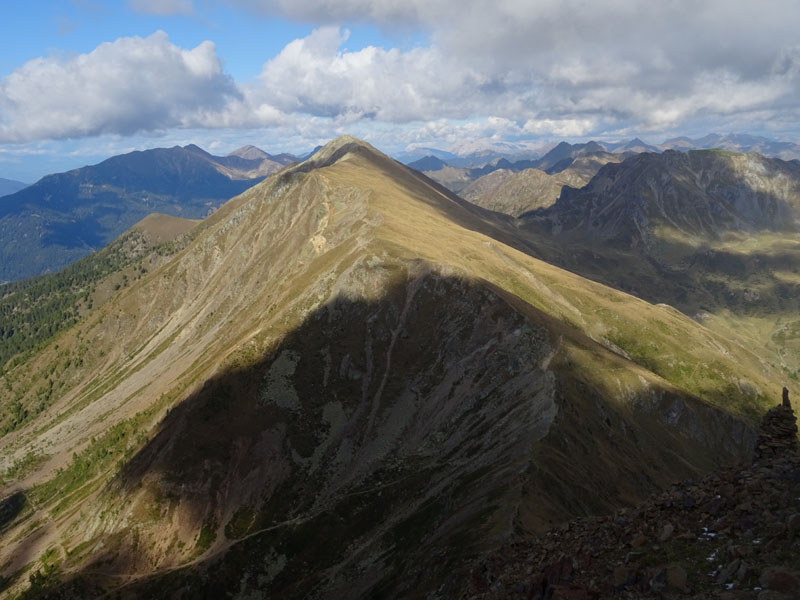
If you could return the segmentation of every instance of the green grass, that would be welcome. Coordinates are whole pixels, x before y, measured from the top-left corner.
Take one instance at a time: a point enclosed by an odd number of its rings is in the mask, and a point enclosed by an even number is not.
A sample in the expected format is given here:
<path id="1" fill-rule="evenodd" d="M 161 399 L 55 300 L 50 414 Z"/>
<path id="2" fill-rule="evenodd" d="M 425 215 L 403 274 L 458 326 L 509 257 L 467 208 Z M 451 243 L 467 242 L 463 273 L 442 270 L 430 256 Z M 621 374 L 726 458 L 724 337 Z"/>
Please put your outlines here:
<path id="1" fill-rule="evenodd" d="M 107 432 L 96 438 L 92 438 L 88 446 L 79 453 L 74 453 L 71 463 L 65 468 L 58 470 L 55 476 L 48 481 L 31 489 L 29 493 L 33 501 L 38 505 L 46 505 L 59 500 L 54 509 L 55 513 L 61 513 L 90 493 L 94 488 L 84 488 L 103 473 L 113 469 L 118 470 L 147 439 L 147 424 L 172 400 L 171 396 L 164 395 L 147 409 L 126 420 L 121 421 L 110 427 Z"/>
<path id="2" fill-rule="evenodd" d="M 229 539 L 235 540 L 243 538 L 249 531 L 255 519 L 255 511 L 249 507 L 242 507 L 235 512 L 225 527 L 225 536 Z"/>
<path id="3" fill-rule="evenodd" d="M 217 534 L 216 533 L 217 526 L 215 520 L 210 520 L 203 525 L 198 535 L 194 551 L 194 556 L 200 556 L 206 552 L 212 545 L 216 539 Z"/>

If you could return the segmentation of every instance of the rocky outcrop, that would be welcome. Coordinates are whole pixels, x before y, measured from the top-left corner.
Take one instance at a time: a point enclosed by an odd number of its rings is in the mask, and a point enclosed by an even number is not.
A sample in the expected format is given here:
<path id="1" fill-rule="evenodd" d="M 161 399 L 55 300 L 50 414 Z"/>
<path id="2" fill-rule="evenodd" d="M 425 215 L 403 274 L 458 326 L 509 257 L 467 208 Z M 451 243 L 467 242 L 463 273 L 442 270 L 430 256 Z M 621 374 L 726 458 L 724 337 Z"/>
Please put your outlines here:
<path id="1" fill-rule="evenodd" d="M 792 409 L 787 388 L 783 388 L 783 399 L 781 404 L 774 407 L 767 412 L 763 418 L 756 444 L 756 457 L 763 460 L 781 456 L 787 452 L 796 451 L 797 447 L 797 431 L 796 418 Z"/>
<path id="2" fill-rule="evenodd" d="M 700 480 L 681 483 L 639 505 L 607 516 L 586 518 L 568 523 L 535 539 L 520 540 L 492 554 L 472 570 L 461 598 L 558 598 L 576 600 L 603 598 L 655 598 L 786 599 L 800 597 L 800 572 L 796 558 L 800 549 L 800 454 L 798 450 L 796 419 L 785 390 L 783 403 L 769 410 L 762 420 L 754 462 L 723 470 Z"/>

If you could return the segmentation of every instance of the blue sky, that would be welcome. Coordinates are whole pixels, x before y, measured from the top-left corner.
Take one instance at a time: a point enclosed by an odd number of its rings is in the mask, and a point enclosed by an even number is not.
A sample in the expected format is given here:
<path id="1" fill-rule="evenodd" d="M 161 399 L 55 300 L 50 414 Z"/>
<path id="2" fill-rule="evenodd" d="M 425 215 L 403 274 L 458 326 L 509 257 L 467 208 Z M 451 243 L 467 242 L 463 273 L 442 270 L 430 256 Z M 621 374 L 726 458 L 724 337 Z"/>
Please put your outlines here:
<path id="1" fill-rule="evenodd" d="M 639 136 L 654 143 L 676 135 L 701 135 L 712 131 L 752 133 L 796 142 L 800 136 L 800 39 L 795 26 L 800 20 L 800 5 L 793 0 L 767 0 L 757 5 L 739 0 L 676 0 L 654 4 L 648 0 L 404 0 L 118 0 L 3 2 L 0 20 L 0 176 L 32 182 L 47 173 L 89 164 L 126 150 L 194 143 L 222 155 L 244 144 L 254 144 L 271 152 L 301 152 L 344 132 L 358 136 L 393 154 L 424 145 L 462 152 L 509 143 L 524 151 L 557 140 L 618 139 Z"/>
<path id="2" fill-rule="evenodd" d="M 31 2 L 10 2 L 3 5 L 0 31 L 3 41 L 3 51 L 0 55 L 0 77 L 4 77 L 29 60 L 55 53 L 90 53 L 100 43 L 123 37 L 138 36 L 145 37 L 160 29 L 167 32 L 172 43 L 184 48 L 193 48 L 207 39 L 214 42 L 227 72 L 237 80 L 246 81 L 258 75 L 265 60 L 276 55 L 291 41 L 307 36 L 313 29 L 313 25 L 276 16 L 256 15 L 251 11 L 233 9 L 226 4 L 197 3 L 194 14 L 156 15 L 133 10 L 125 1 L 105 2 L 50 0 Z M 346 45 L 347 49 L 358 50 L 369 45 L 406 47 L 424 42 L 424 34 L 419 31 L 400 32 L 389 37 L 383 35 L 379 27 L 365 23 L 352 23 L 347 25 L 350 35 Z"/>

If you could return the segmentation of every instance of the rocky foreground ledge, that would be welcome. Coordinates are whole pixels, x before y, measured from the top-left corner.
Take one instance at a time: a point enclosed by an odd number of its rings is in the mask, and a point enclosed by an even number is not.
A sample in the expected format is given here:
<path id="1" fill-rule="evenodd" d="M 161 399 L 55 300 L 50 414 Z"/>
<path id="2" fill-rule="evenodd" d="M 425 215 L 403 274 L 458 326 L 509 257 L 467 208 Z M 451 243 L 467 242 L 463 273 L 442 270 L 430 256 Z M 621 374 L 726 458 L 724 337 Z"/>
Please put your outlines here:
<path id="1" fill-rule="evenodd" d="M 769 410 L 762 420 L 753 463 L 710 475 L 701 480 L 680 483 L 634 508 L 623 509 L 610 516 L 586 518 L 571 522 L 538 538 L 511 544 L 492 554 L 472 570 L 463 598 L 497 599 L 502 598 L 589 600 L 604 598 L 689 598 L 784 600 L 800 598 L 800 451 L 798 447 L 796 418 L 784 388 L 783 403 Z"/>

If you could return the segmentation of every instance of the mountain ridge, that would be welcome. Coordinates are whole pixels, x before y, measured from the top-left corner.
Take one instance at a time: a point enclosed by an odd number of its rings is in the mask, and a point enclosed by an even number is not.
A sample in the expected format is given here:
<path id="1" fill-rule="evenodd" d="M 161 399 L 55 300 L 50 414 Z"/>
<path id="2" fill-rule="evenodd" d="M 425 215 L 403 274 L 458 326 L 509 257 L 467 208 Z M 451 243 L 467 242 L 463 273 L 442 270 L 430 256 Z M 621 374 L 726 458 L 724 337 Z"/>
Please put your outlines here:
<path id="1" fill-rule="evenodd" d="M 35 355 L 4 370 L 3 378 L 24 409 L 39 401 L 36 390 L 51 377 L 54 391 L 35 420 L 3 437 L 2 468 L 9 470 L 31 453 L 38 466 L 24 478 L 24 495 L 35 500 L 1 535 L 10 540 L 38 517 L 52 519 L 25 546 L 0 549 L 6 575 L 28 564 L 47 565 L 49 545 L 61 544 L 60 573 L 47 583 L 54 594 L 73 586 L 88 595 L 118 591 L 125 597 L 183 593 L 211 597 L 235 588 L 241 596 L 262 590 L 288 598 L 419 594 L 447 584 L 455 566 L 518 529 L 541 530 L 550 522 L 627 502 L 684 475 L 705 472 L 717 461 L 733 460 L 755 442 L 752 422 L 765 406 L 776 372 L 757 356 L 668 307 L 655 306 L 526 255 L 526 240 L 507 217 L 471 205 L 433 181 L 353 138 L 338 138 L 302 164 L 288 167 L 231 200 L 192 230 L 190 242 Z"/>
<path id="2" fill-rule="evenodd" d="M 578 227 L 612 236 L 641 236 L 640 241 L 646 244 L 648 235 L 641 227 L 657 222 L 666 223 L 686 235 L 719 237 L 728 231 L 742 231 L 763 229 L 795 231 L 800 228 L 800 166 L 788 162 L 751 155 L 726 154 L 722 151 L 694 150 L 687 152 L 667 151 L 661 155 L 642 153 L 622 163 L 604 166 L 587 186 L 579 191 L 567 190 L 551 210 L 558 215 L 559 226 L 563 232 Z M 681 199 L 687 196 L 693 198 L 688 204 L 681 204 Z M 629 219 L 625 233 L 615 227 L 625 227 L 623 219 Z M 629 214 L 629 206 L 636 206 L 636 214 Z M 744 173 L 746 183 L 740 184 L 740 173 Z M 673 170 L 678 174 L 668 177 L 669 170 Z M 664 186 L 655 185 L 656 180 L 662 182 Z"/>

